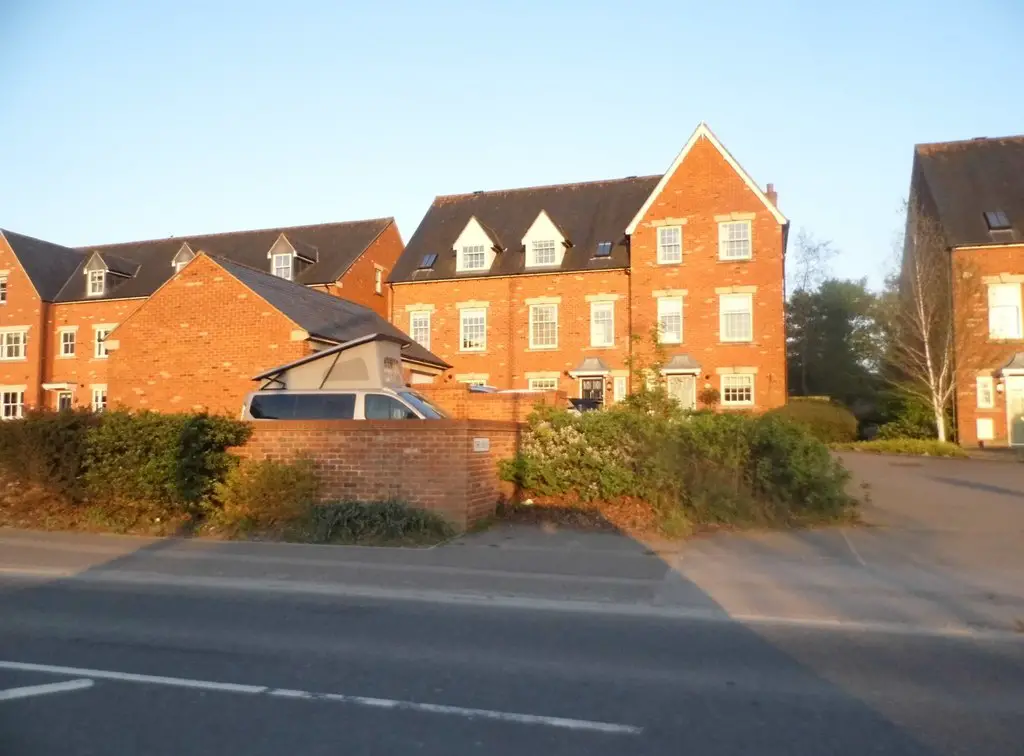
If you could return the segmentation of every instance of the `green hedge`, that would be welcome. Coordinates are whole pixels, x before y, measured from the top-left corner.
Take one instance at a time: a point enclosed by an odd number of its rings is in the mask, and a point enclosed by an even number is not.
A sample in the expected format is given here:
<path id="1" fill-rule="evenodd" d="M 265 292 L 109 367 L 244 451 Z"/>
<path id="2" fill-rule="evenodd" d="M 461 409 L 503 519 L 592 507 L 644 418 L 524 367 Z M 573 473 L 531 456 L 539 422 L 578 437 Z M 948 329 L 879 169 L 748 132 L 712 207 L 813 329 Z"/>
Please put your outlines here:
<path id="1" fill-rule="evenodd" d="M 229 418 L 199 414 L 171 414 L 113 411 L 95 415 L 84 411 L 31 411 L 22 419 L 0 423 L 0 468 L 17 479 L 73 501 L 119 502 L 145 502 L 183 511 L 203 501 L 228 472 L 233 460 L 226 449 L 246 442 L 251 431 L 247 424 Z"/>
<path id="2" fill-rule="evenodd" d="M 838 404 L 824 400 L 794 397 L 784 406 L 773 410 L 769 413 L 786 419 L 803 427 L 820 441 L 828 443 L 856 441 L 858 433 L 858 422 L 856 416 L 846 408 Z"/>
<path id="3" fill-rule="evenodd" d="M 941 442 L 935 439 L 923 439 L 898 438 L 894 439 L 882 439 L 849 443 L 831 444 L 833 449 L 839 451 L 857 451 L 881 454 L 890 454 L 920 456 L 953 457 L 964 458 L 969 456 L 960 446 L 947 442 Z"/>
<path id="4" fill-rule="evenodd" d="M 847 517 L 853 502 L 844 490 L 849 474 L 830 454 L 828 448 L 796 424 L 774 415 L 696 413 L 682 417 L 659 417 L 627 406 L 577 415 L 548 408 L 531 416 L 519 456 L 502 464 L 501 477 L 519 485 L 526 493 L 592 502 L 616 500 L 625 497 L 642 499 L 658 509 L 664 523 L 755 525 L 759 524 L 820 522 Z"/>

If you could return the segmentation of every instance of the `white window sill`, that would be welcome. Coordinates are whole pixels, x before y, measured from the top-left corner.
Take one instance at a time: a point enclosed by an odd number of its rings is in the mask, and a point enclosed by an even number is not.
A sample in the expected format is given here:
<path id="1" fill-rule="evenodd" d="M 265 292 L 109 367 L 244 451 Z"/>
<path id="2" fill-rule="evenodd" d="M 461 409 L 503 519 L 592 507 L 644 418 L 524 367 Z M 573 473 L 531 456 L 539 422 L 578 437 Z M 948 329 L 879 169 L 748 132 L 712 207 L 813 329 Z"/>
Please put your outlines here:
<path id="1" fill-rule="evenodd" d="M 8 358 L 4 357 L 5 358 L 0 358 L 0 362 L 27 362 L 27 357 Z"/>
<path id="2" fill-rule="evenodd" d="M 720 406 L 724 409 L 749 409 L 754 407 L 755 403 L 751 402 L 749 403 L 722 403 Z"/>
<path id="3" fill-rule="evenodd" d="M 73 359 L 77 356 L 75 354 L 71 354 L 67 355 L 63 354 L 58 354 L 57 356 L 56 354 L 56 359 L 62 359 L 66 360 L 69 359 Z"/>
<path id="4" fill-rule="evenodd" d="M 486 349 L 460 349 L 459 352 L 461 354 L 486 354 Z"/>
<path id="5" fill-rule="evenodd" d="M 535 352 L 554 351 L 558 350 L 558 344 L 553 346 L 532 346 L 528 347 L 526 351 L 531 352 Z"/>
<path id="6" fill-rule="evenodd" d="M 611 344 L 607 344 L 597 345 L 591 344 L 587 349 L 598 350 L 608 350 L 616 348 L 614 343 L 613 343 Z"/>
<path id="7" fill-rule="evenodd" d="M 994 336 L 990 334 L 988 339 L 990 343 L 999 343 L 999 344 L 1016 342 L 1024 340 L 1024 337 L 1020 336 L 1014 336 L 1006 337 Z"/>
<path id="8" fill-rule="evenodd" d="M 753 260 L 752 255 L 747 257 L 727 258 L 719 257 L 718 262 L 726 263 L 743 262 L 749 262 Z"/>
<path id="9" fill-rule="evenodd" d="M 455 273 L 468 273 L 487 272 L 489 269 L 485 267 L 479 268 L 471 268 L 473 269 L 457 268 Z"/>
<path id="10" fill-rule="evenodd" d="M 683 344 L 683 339 L 675 340 L 659 339 L 657 343 L 660 345 L 679 345 Z"/>
<path id="11" fill-rule="evenodd" d="M 656 261 L 659 266 L 666 266 L 681 265 L 683 261 L 681 259 L 677 261 L 665 261 L 660 259 Z"/>
<path id="12" fill-rule="evenodd" d="M 724 339 L 719 341 L 719 345 L 725 345 L 748 344 L 754 344 L 752 337 L 751 339 L 740 339 L 726 340 Z"/>

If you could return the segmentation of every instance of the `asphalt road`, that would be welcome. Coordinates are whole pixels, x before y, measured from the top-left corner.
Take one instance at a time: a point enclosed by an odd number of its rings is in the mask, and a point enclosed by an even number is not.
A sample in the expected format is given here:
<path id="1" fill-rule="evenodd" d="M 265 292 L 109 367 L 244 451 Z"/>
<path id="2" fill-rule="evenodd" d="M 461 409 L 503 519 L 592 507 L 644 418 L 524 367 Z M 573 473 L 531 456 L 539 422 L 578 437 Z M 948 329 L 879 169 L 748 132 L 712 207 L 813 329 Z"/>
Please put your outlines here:
<path id="1" fill-rule="evenodd" d="M 430 604 L 379 600 L 138 586 L 0 581 L 0 755 L 283 754 L 690 754 L 713 755 L 1019 754 L 1024 740 L 1024 643 L 789 627 L 747 627 L 736 623 Z"/>

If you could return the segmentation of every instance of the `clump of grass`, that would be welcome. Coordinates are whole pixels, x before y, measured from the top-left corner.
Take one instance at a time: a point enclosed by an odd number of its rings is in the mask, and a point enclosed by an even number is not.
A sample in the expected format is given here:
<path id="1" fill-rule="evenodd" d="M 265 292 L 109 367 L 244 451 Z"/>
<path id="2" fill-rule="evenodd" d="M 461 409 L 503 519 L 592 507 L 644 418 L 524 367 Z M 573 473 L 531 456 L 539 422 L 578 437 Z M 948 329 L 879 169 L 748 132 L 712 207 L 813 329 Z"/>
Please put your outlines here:
<path id="1" fill-rule="evenodd" d="M 370 502 L 346 501 L 316 505 L 310 510 L 309 525 L 302 540 L 314 543 L 333 543 L 375 545 L 427 545 L 437 543 L 454 535 L 455 531 L 451 524 L 437 513 L 413 507 L 403 502 L 395 500 L 382 500 Z"/>

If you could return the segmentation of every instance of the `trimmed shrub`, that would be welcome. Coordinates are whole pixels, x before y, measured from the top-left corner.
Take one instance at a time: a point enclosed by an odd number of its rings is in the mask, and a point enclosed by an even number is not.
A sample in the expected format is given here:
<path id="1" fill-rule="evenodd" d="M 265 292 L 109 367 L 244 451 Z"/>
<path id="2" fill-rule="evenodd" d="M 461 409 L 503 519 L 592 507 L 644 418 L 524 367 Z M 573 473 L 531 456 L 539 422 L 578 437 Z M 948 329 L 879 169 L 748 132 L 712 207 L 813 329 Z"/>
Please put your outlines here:
<path id="1" fill-rule="evenodd" d="M 844 490 L 849 474 L 830 454 L 827 447 L 798 425 L 772 415 L 758 416 L 736 413 L 693 413 L 677 417 L 660 417 L 626 406 L 580 415 L 553 411 L 531 415 L 518 457 L 501 464 L 501 475 L 529 493 L 595 502 L 627 498 L 644 500 L 659 511 L 664 530 L 670 522 L 672 531 L 684 531 L 682 525 L 740 525 L 793 524 L 838 520 L 848 515 L 853 502 Z"/>
<path id="2" fill-rule="evenodd" d="M 225 477 L 234 460 L 226 449 L 244 443 L 252 432 L 247 424 L 230 418 L 200 414 L 163 414 L 145 411 L 138 413 L 114 411 L 102 414 L 98 422 L 88 430 L 84 480 L 90 497 L 109 500 L 151 502 L 177 509 L 189 509 L 211 494 L 215 483 Z"/>
<path id="3" fill-rule="evenodd" d="M 28 485 L 40 487 L 50 493 L 70 499 L 80 499 L 85 492 L 81 479 L 87 453 L 87 434 L 96 424 L 98 417 L 87 411 L 73 410 L 59 412 L 31 410 L 26 412 L 24 418 L 0 423 L 0 465 L 7 474 Z"/>
<path id="4" fill-rule="evenodd" d="M 778 416 L 803 427 L 817 439 L 825 443 L 848 442 L 856 440 L 858 432 L 858 420 L 847 408 L 835 403 L 816 399 L 794 397 L 784 406 L 770 411 L 768 414 Z"/>
<path id="5" fill-rule="evenodd" d="M 935 439 L 896 438 L 898 439 L 882 439 L 849 443 L 832 444 L 832 449 L 839 451 L 858 451 L 882 454 L 891 454 L 921 456 L 954 457 L 964 458 L 969 456 L 960 446 L 947 442 L 941 442 Z"/>
<path id="6" fill-rule="evenodd" d="M 310 540 L 316 543 L 434 543 L 454 535 L 454 529 L 444 518 L 433 512 L 412 507 L 400 501 L 385 500 L 366 503 L 350 501 L 318 505 L 311 509 Z"/>
<path id="7" fill-rule="evenodd" d="M 299 458 L 290 462 L 270 460 L 242 460 L 229 471 L 224 481 L 216 485 L 214 498 L 221 508 L 221 519 L 227 525 L 258 529 L 293 523 L 307 516 L 317 497 L 319 481 L 311 459 Z"/>

